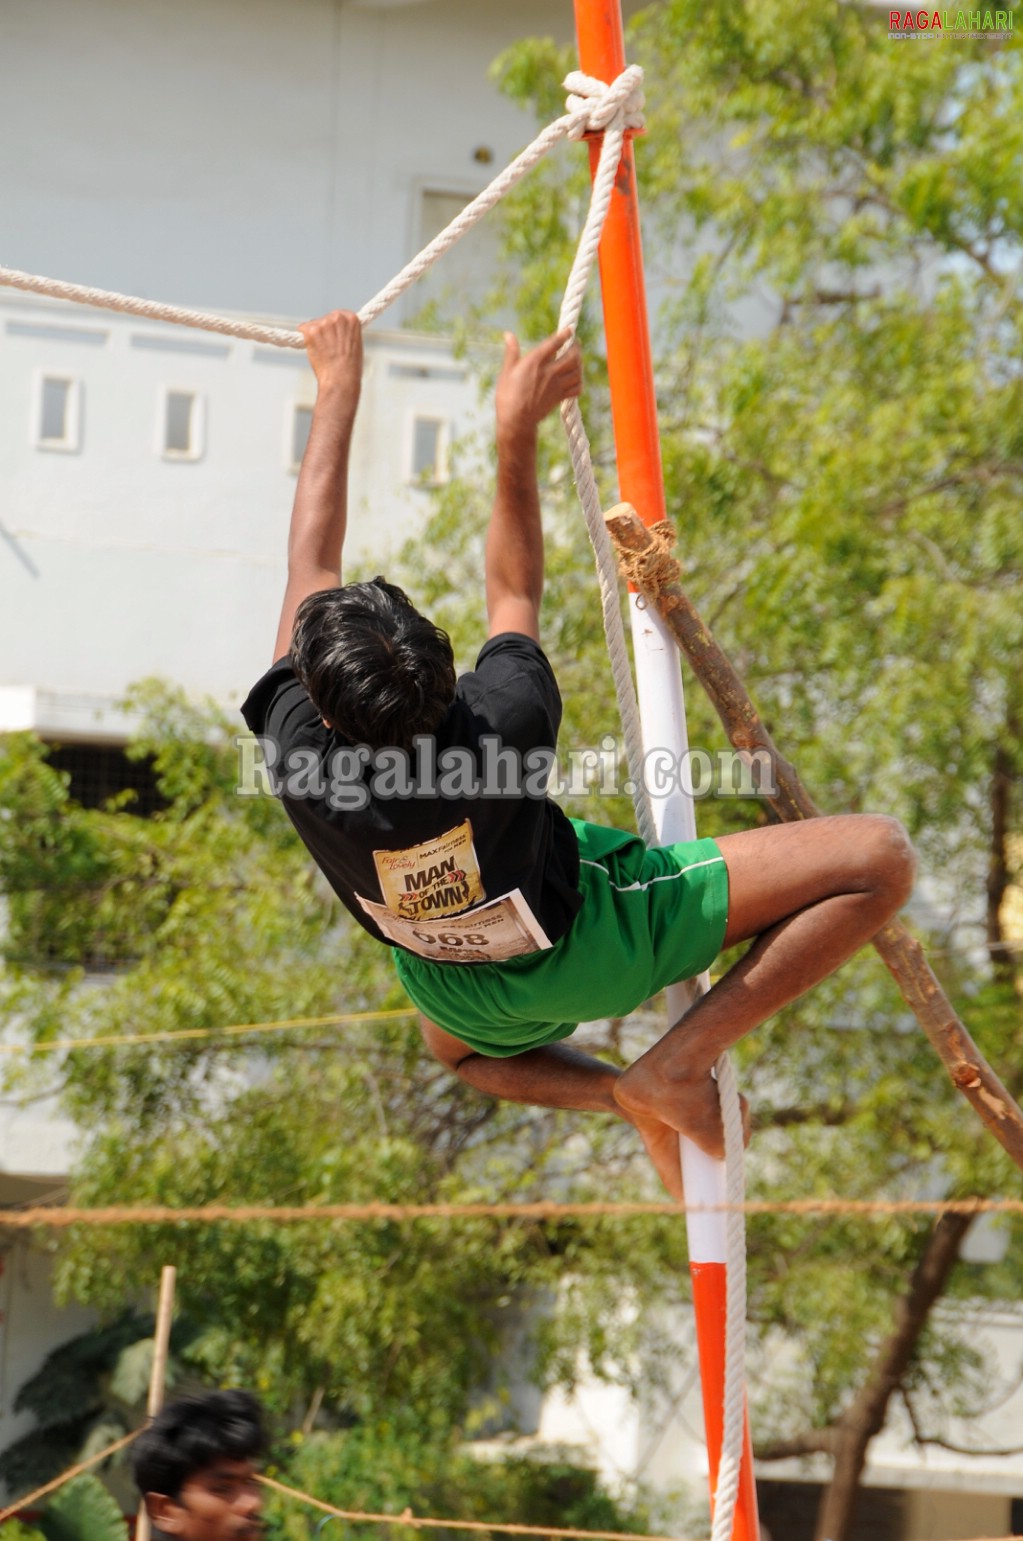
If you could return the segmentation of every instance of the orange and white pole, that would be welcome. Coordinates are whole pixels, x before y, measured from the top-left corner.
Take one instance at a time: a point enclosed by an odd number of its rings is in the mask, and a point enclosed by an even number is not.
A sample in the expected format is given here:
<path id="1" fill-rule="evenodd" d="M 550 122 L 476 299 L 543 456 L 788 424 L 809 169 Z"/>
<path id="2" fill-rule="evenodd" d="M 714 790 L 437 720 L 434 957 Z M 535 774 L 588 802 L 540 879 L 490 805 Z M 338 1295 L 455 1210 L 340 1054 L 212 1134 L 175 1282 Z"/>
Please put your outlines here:
<path id="1" fill-rule="evenodd" d="M 659 523 L 666 515 L 647 311 L 635 166 L 631 136 L 627 136 L 599 252 L 612 412 L 622 501 L 631 503 L 647 526 Z M 712 1507 L 716 1490 L 722 1447 L 724 1414 L 727 1284 L 725 1215 L 722 1211 L 686 1215 L 702 1386 Z M 687 762 L 688 742 L 678 646 L 654 609 L 640 608 L 633 593 L 630 608 L 645 751 L 667 749 L 678 768 Z M 626 68 L 620 0 L 574 0 L 580 67 L 584 73 L 610 83 Z M 659 841 L 665 843 L 696 838 L 694 805 L 680 777 L 662 790 L 649 789 Z M 685 1188 L 689 1203 L 711 1205 L 725 1202 L 724 1166 L 684 1138 L 680 1140 Z M 760 1541 L 748 1419 L 731 1541 Z M 685 985 L 667 990 L 669 1018 L 676 1021 L 692 999 Z M 590 139 L 591 172 L 595 172 L 600 146 Z"/>

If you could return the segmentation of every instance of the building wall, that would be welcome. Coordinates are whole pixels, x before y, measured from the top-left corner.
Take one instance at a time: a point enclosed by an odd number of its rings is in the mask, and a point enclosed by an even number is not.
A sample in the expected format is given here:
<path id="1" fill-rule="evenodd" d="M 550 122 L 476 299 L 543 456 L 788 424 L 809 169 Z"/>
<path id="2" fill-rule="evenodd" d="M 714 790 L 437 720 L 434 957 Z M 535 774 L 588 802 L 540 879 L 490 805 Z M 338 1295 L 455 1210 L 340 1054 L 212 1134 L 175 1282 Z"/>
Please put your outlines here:
<path id="1" fill-rule="evenodd" d="M 0 727 L 35 726 L 46 732 L 89 737 L 125 731 L 111 705 L 132 681 L 155 673 L 225 705 L 237 704 L 270 659 L 284 587 L 287 527 L 296 481 L 291 442 L 295 409 L 312 406 L 316 386 L 304 354 L 141 323 L 132 319 L 0 293 L 0 478 L 3 534 L 0 556 L 5 603 L 0 608 Z M 443 419 L 450 437 L 467 434 L 478 414 L 477 390 L 444 339 L 380 330 L 368 338 L 365 380 L 352 457 L 349 566 L 376 569 L 427 517 L 429 494 L 412 482 L 411 439 L 415 417 Z M 47 447 L 38 439 L 42 379 L 71 379 L 79 404 L 79 430 L 71 448 Z M 195 395 L 202 424 L 196 458 L 170 458 L 163 452 L 166 390 Z"/>
<path id="2" fill-rule="evenodd" d="M 38 1370 L 47 1353 L 95 1324 L 95 1313 L 73 1304 L 58 1308 L 54 1301 L 52 1286 L 52 1260 L 49 1252 L 26 1240 L 20 1240 L 0 1251 L 0 1437 L 0 1450 L 5 1448 L 37 1427 L 32 1414 L 14 1411 L 15 1398 L 25 1381 Z"/>
<path id="3" fill-rule="evenodd" d="M 485 146 L 498 169 L 534 134 L 529 118 L 500 95 L 486 73 L 493 58 L 517 38 L 536 34 L 572 38 L 571 0 L 429 0 L 428 4 L 341 0 L 120 0 L 5 0 L 0 68 L 0 171 L 4 262 L 9 266 L 184 304 L 287 316 L 313 315 L 342 304 L 356 309 L 394 274 L 418 246 L 418 192 L 424 187 L 472 194 L 493 174 L 473 156 Z"/>
<path id="4" fill-rule="evenodd" d="M 4 261 L 12 267 L 187 305 L 295 321 L 339 305 L 357 308 L 398 271 L 432 231 L 438 205 L 470 198 L 535 133 L 530 118 L 502 97 L 487 75 L 492 59 L 518 37 L 538 32 L 572 36 L 570 0 L 380 2 L 373 0 L 142 0 L 6 0 L 0 54 L 0 231 Z M 314 399 L 314 382 L 302 355 L 0 291 L 0 727 L 32 726 L 52 736 L 123 737 L 127 725 L 113 705 L 131 681 L 154 673 L 235 706 L 268 660 L 283 590 L 286 529 L 295 480 L 289 449 L 291 413 Z M 395 330 L 451 289 L 456 306 L 491 274 L 493 227 L 373 327 L 354 449 L 349 558 L 375 572 L 426 517 L 427 493 L 409 484 L 414 418 L 437 417 L 450 441 L 481 420 L 476 388 L 444 339 Z M 163 392 L 196 392 L 205 426 L 196 457 L 170 460 L 161 453 Z M 73 380 L 79 433 L 70 447 L 38 447 L 38 417 L 43 375 Z"/>
<path id="5" fill-rule="evenodd" d="M 1009 1498 L 977 1491 L 966 1493 L 937 1489 L 913 1490 L 906 1495 L 905 1526 L 906 1541 L 959 1541 L 964 1538 L 1008 1536 L 1013 1533 L 1011 1516 L 1012 1504 Z"/>

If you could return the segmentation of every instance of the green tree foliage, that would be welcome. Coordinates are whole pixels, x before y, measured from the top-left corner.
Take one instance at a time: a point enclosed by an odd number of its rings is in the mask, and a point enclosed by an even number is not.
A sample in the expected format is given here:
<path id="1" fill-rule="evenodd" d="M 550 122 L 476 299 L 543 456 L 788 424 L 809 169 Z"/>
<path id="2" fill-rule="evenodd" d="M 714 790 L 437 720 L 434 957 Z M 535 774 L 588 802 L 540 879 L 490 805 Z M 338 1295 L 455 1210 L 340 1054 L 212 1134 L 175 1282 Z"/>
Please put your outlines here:
<path id="1" fill-rule="evenodd" d="M 59 1346 L 48 1355 L 37 1372 L 19 1388 L 14 1404 L 14 1413 L 31 1413 L 36 1426 L 0 1453 L 0 1478 L 11 1493 L 24 1492 L 47 1482 L 81 1457 L 111 1445 L 138 1424 L 145 1407 L 153 1355 L 153 1319 L 129 1309 L 110 1321 Z M 173 1326 L 171 1348 L 176 1355 L 194 1335 L 188 1323 L 180 1320 Z M 167 1383 L 173 1386 L 175 1365 L 172 1359 Z"/>
<path id="2" fill-rule="evenodd" d="M 341 913 L 271 797 L 237 797 L 234 731 L 215 713 L 191 712 L 177 694 L 150 686 L 136 697 L 145 722 L 133 751 L 153 757 L 164 807 L 148 820 L 123 807 L 92 810 L 77 806 L 40 745 L 21 735 L 6 740 L 0 753 L 0 805 L 10 835 L 3 857 L 11 905 L 2 978 L 10 1029 L 39 1046 L 101 1036 L 114 1044 L 38 1055 L 11 1075 L 23 1092 L 59 1087 L 84 1136 L 73 1199 L 85 1204 L 416 1202 L 570 1193 L 596 1197 L 604 1183 L 635 1182 L 637 1143 L 627 1126 L 588 1118 L 586 1149 L 569 1141 L 580 1120 L 494 1104 L 470 1091 L 426 1055 L 384 953 Z M 490 1363 L 513 1318 L 591 1251 L 601 1259 L 589 1283 L 610 1319 L 622 1287 L 614 1261 L 620 1237 L 605 1225 L 587 1233 L 528 1224 L 435 1221 L 409 1224 L 92 1227 L 61 1242 L 57 1266 L 60 1288 L 116 1318 L 127 1301 L 149 1293 L 163 1260 L 177 1263 L 179 1307 L 190 1326 L 180 1361 L 191 1374 L 257 1389 L 281 1430 L 300 1424 L 314 1400 L 327 1426 L 407 1415 L 440 1447 L 507 1409 L 507 1390 Z M 116 1323 L 61 1350 L 21 1394 L 39 1422 L 5 1475 L 15 1488 L 61 1469 L 109 1409 L 104 1377 L 136 1328 Z M 396 1017 L 245 1037 L 217 1031 L 227 1025 L 404 1008 Z M 646 1246 L 643 1266 L 652 1273 L 681 1265 L 678 1232 Z M 588 1331 L 576 1290 L 567 1332 Z M 170 1042 L 135 1042 L 153 1032 L 199 1034 Z M 74 1400 L 60 1393 L 66 1374 L 76 1382 Z"/>
<path id="3" fill-rule="evenodd" d="M 124 1541 L 126 1534 L 125 1521 L 116 1503 L 98 1478 L 90 1474 L 85 1474 L 68 1483 L 50 1500 L 39 1522 L 45 1541 Z"/>
<path id="4" fill-rule="evenodd" d="M 430 1436 L 411 1419 L 398 1417 L 387 1423 L 368 1422 L 343 1433 L 314 1435 L 300 1442 L 287 1462 L 287 1482 L 337 1507 L 369 1512 L 401 1514 L 407 1507 L 415 1513 L 472 1521 L 502 1520 L 539 1526 L 642 1531 L 649 1527 L 644 1507 L 613 1502 L 599 1487 L 595 1474 L 571 1465 L 515 1458 L 483 1462 Z M 294 1500 L 273 1496 L 268 1515 L 271 1527 L 285 1541 L 307 1541 L 320 1517 Z M 381 1541 L 379 1525 L 350 1525 L 350 1533 L 361 1541 Z M 384 1527 L 384 1537 L 401 1535 L 397 1527 Z M 327 1525 L 325 1536 L 341 1525 L 340 1521 Z M 449 1541 L 462 1533 L 439 1531 Z"/>

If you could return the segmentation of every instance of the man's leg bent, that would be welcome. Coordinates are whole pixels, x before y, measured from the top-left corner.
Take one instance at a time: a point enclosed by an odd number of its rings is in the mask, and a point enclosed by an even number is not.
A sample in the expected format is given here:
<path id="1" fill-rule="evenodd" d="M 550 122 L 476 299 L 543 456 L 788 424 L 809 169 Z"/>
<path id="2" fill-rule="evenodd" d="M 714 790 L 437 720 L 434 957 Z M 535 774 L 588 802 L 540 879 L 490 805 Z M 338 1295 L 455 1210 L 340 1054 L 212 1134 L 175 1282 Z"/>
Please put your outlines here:
<path id="1" fill-rule="evenodd" d="M 715 1156 L 723 1149 L 717 1091 L 709 1073 L 720 1054 L 760 1023 L 825 978 L 864 945 L 902 905 L 911 893 L 915 862 L 911 846 L 898 822 L 887 817 L 850 815 L 810 820 L 724 836 L 719 843 L 729 874 L 729 917 L 723 946 L 757 938 L 741 960 L 617 1081 L 614 1095 L 633 1114 L 661 1118 Z"/>
<path id="2" fill-rule="evenodd" d="M 506 1057 L 483 1056 L 421 1015 L 420 1024 L 425 1044 L 438 1060 L 468 1084 L 495 1098 L 531 1105 L 562 1109 L 610 1112 L 636 1126 L 660 1178 L 673 1198 L 682 1201 L 682 1185 L 676 1132 L 655 1116 L 633 1113 L 615 1100 L 614 1087 L 621 1073 L 614 1067 L 559 1042 Z"/>

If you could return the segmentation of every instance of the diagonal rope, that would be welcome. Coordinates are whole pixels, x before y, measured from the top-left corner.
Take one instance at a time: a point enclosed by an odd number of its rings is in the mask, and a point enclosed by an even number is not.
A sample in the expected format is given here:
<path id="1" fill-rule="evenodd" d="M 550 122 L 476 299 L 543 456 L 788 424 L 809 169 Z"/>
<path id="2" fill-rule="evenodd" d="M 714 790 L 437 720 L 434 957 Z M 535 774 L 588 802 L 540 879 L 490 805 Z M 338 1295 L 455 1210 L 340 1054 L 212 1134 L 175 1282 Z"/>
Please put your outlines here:
<path id="1" fill-rule="evenodd" d="M 372 1022 L 382 1022 L 408 1019 L 417 1015 L 414 1007 L 327 1014 L 316 1017 L 299 1017 L 259 1023 L 230 1024 L 220 1027 L 157 1030 L 135 1034 L 106 1034 L 93 1037 L 58 1039 L 26 1043 L 0 1043 L 0 1056 L 33 1057 L 49 1053 L 70 1052 L 99 1048 L 120 1048 L 143 1044 L 226 1040 L 233 1037 L 268 1034 L 284 1031 Z"/>
<path id="2" fill-rule="evenodd" d="M 67 1469 L 55 1478 L 0 1510 L 0 1524 L 33 1505 L 40 1499 L 47 1496 L 80 1475 L 127 1446 L 137 1438 L 141 1430 L 135 1430 L 86 1459 Z"/>
<path id="3" fill-rule="evenodd" d="M 385 1514 L 342 1509 L 265 1475 L 260 1475 L 257 1480 L 268 1489 L 307 1504 L 325 1513 L 354 1522 L 378 1523 L 403 1526 L 414 1529 L 443 1529 L 482 1533 L 509 1534 L 519 1536 L 551 1538 L 563 1538 L 567 1541 L 674 1541 L 668 1537 L 616 1531 L 596 1531 L 536 1525 L 415 1516 L 409 1507 L 399 1514 Z"/>
<path id="4" fill-rule="evenodd" d="M 600 94 L 570 96 L 568 112 L 545 128 L 462 212 L 357 313 L 365 327 L 408 289 L 420 276 L 503 198 L 559 141 L 601 129 L 608 116 L 617 112 L 621 104 L 628 103 L 627 120 L 632 128 L 643 123 L 636 101 L 637 69 L 633 66 L 609 86 L 600 83 Z M 0 285 L 103 309 L 108 309 L 298 351 L 305 349 L 305 339 L 299 331 L 167 304 L 32 274 L 0 266 Z M 588 77 L 568 77 L 582 84 Z"/>

